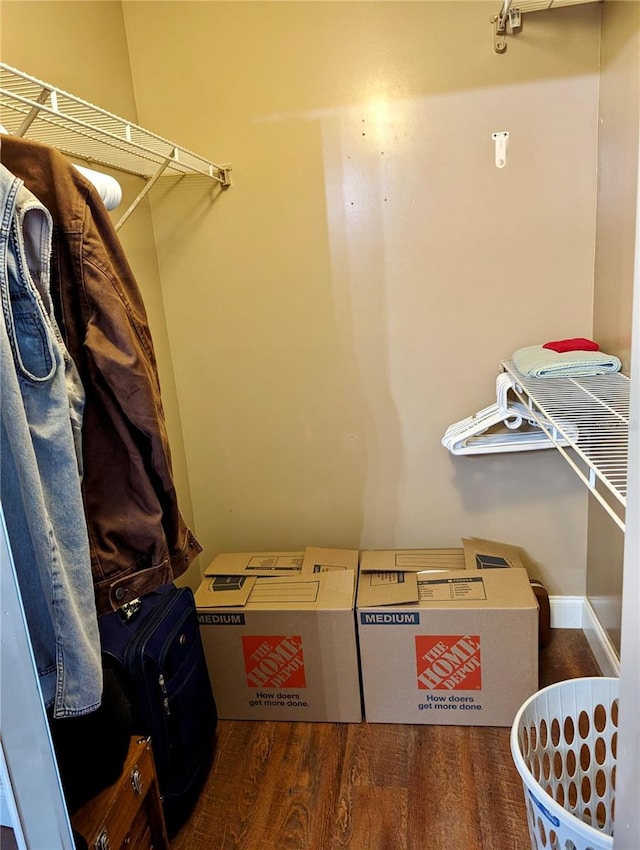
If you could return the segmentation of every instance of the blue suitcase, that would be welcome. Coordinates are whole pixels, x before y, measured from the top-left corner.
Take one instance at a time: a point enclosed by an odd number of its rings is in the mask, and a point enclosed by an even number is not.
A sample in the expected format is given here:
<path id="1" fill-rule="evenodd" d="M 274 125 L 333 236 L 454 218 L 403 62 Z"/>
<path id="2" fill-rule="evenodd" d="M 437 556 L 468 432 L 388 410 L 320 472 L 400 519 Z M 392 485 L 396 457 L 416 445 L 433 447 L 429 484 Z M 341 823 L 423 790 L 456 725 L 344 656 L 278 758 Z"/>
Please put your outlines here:
<path id="1" fill-rule="evenodd" d="M 118 610 L 98 617 L 104 664 L 115 671 L 131 703 L 134 734 L 150 736 L 168 833 L 174 834 L 186 820 L 196 802 L 211 765 L 217 724 L 217 710 L 208 675 L 192 591 L 189 587 L 179 588 L 171 584 L 163 586 Z"/>

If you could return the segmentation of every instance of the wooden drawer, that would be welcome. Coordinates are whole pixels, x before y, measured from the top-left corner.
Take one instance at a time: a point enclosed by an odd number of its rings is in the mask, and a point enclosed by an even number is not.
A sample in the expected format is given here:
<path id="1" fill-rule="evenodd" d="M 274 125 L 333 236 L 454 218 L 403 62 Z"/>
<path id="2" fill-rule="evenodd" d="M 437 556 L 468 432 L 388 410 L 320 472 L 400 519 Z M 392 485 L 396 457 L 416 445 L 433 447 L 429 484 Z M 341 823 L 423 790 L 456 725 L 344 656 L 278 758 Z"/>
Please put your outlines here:
<path id="1" fill-rule="evenodd" d="M 103 791 L 87 803 L 72 816 L 73 827 L 86 839 L 90 850 L 168 850 L 169 846 L 155 771 L 151 746 L 148 739 L 137 736 L 132 738 L 123 772 L 116 783 Z"/>

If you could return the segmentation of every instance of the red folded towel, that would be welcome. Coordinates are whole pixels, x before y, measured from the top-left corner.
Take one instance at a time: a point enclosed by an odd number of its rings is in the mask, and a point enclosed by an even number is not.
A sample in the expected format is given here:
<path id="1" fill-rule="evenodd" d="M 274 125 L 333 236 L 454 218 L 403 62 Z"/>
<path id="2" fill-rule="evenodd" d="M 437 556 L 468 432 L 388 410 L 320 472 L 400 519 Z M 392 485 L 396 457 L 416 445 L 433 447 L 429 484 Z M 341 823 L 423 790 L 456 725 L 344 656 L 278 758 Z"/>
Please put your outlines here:
<path id="1" fill-rule="evenodd" d="M 572 351 L 599 351 L 599 345 L 594 341 L 584 338 L 574 338 L 552 341 L 546 343 L 541 347 L 560 353 Z"/>

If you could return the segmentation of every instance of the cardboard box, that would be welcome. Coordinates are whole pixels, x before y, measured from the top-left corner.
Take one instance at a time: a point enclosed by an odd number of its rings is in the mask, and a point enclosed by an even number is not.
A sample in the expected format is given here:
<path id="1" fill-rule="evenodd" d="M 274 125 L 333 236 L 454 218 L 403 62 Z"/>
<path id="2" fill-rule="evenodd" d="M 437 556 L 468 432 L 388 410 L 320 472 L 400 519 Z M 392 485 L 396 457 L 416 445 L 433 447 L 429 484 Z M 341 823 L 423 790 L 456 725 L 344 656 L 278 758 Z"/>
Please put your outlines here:
<path id="1" fill-rule="evenodd" d="M 411 573 L 370 571 L 361 567 L 372 563 L 362 554 L 357 600 L 357 615 L 365 718 L 369 722 L 488 726 L 510 726 L 519 707 L 538 687 L 538 607 L 525 570 L 521 568 Z"/>
<path id="2" fill-rule="evenodd" d="M 299 562 L 289 575 L 270 578 L 245 572 L 273 560 L 274 553 L 242 553 L 242 557 L 219 557 L 207 569 L 204 579 L 195 595 L 201 634 L 211 681 L 220 718 L 228 719 L 345 722 L 361 722 L 362 715 L 354 609 L 358 559 L 358 551 L 308 548 L 303 557 L 298 553 L 276 553 L 284 562 L 293 557 Z M 215 569 L 225 569 L 235 564 L 235 574 L 215 573 Z"/>

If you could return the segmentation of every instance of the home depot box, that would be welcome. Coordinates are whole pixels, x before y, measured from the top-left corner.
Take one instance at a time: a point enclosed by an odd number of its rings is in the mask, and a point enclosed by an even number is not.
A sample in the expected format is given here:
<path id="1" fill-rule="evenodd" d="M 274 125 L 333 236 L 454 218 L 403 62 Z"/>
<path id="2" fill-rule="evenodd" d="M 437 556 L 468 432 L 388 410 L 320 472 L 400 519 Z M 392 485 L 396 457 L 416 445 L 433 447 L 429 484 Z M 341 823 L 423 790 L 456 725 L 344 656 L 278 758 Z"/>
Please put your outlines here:
<path id="1" fill-rule="evenodd" d="M 235 564 L 236 574 L 215 573 L 211 564 L 195 596 L 201 633 L 211 681 L 220 717 L 228 719 L 359 722 L 362 717 L 354 610 L 358 552 L 353 550 L 320 549 L 309 547 L 301 558 L 299 554 L 277 553 L 277 558 L 297 561 L 297 568 L 286 575 L 270 578 L 241 571 L 239 564 L 264 566 L 274 553 L 244 553 L 243 558 L 218 558 L 216 569 L 226 570 L 230 563 Z"/>
<path id="2" fill-rule="evenodd" d="M 370 722 L 494 726 L 510 726 L 519 707 L 538 687 L 538 606 L 524 568 L 411 573 L 367 571 L 365 552 L 362 556 L 357 599 L 357 616 L 365 719 Z"/>

